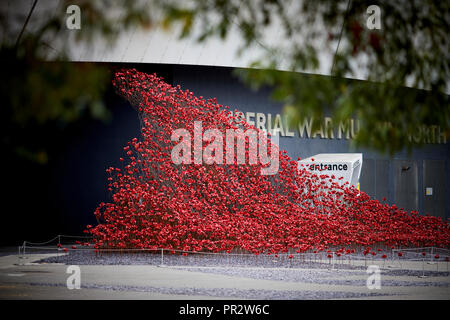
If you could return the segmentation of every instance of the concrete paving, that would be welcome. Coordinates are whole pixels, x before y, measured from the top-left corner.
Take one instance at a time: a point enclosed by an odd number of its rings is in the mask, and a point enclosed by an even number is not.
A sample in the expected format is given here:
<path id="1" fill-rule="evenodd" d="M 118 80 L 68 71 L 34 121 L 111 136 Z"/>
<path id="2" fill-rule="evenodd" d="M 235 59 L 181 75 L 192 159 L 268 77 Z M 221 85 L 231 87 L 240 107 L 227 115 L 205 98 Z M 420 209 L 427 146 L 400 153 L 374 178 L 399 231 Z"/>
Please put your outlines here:
<path id="1" fill-rule="evenodd" d="M 368 276 L 364 270 L 334 270 L 330 278 L 333 284 L 311 281 L 293 280 L 289 277 L 275 280 L 257 278 L 258 272 L 273 273 L 281 272 L 296 275 L 304 273 L 315 273 L 317 269 L 299 268 L 240 268 L 245 270 L 233 269 L 237 275 L 222 272 L 218 267 L 131 265 L 81 265 L 81 289 L 68 289 L 66 283 L 68 276 L 67 265 L 54 263 L 36 263 L 34 262 L 52 255 L 46 254 L 27 255 L 27 259 L 19 259 L 18 255 L 13 254 L 0 257 L 0 299 L 190 299 L 194 300 L 207 299 L 364 299 L 450 299 L 450 276 L 440 275 L 423 278 L 405 275 L 395 276 L 382 274 L 389 269 L 385 266 L 381 273 L 381 289 L 369 290 L 365 284 Z M 414 270 L 421 270 L 422 262 L 412 262 L 404 265 Z M 383 285 L 383 281 L 393 281 L 401 285 Z M 436 265 L 426 265 L 431 270 L 436 270 Z M 344 280 L 352 284 L 339 284 Z M 241 276 L 239 271 L 245 271 Z M 442 270 L 446 269 L 442 264 Z"/>

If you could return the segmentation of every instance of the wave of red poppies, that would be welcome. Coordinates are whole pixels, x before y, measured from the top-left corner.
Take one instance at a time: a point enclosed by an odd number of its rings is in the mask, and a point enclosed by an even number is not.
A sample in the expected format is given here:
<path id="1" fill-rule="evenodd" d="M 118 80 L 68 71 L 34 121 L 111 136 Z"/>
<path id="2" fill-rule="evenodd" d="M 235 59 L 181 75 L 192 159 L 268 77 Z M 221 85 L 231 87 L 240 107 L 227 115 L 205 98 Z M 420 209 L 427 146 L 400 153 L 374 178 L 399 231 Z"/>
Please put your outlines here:
<path id="1" fill-rule="evenodd" d="M 132 248 L 162 248 L 195 251 L 230 252 L 233 248 L 254 253 L 301 252 L 337 247 L 348 248 L 376 246 L 427 246 L 448 247 L 450 243 L 450 224 L 437 217 L 420 215 L 416 212 L 408 212 L 373 199 L 349 185 L 341 186 L 340 181 L 326 175 L 315 175 L 303 169 L 298 170 L 296 161 L 292 160 L 283 150 L 279 150 L 280 169 L 277 175 L 267 176 L 259 174 L 262 164 L 250 165 L 225 164 L 221 165 L 175 165 L 171 160 L 171 151 L 176 142 L 171 142 L 171 133 L 178 128 L 185 128 L 192 132 L 194 121 L 202 121 L 203 129 L 216 128 L 222 131 L 235 128 L 253 128 L 240 119 L 233 117 L 227 106 L 220 105 L 214 100 L 206 100 L 180 88 L 171 86 L 156 76 L 128 69 L 116 71 L 113 83 L 117 92 L 128 100 L 138 111 L 142 126 L 141 139 L 134 138 L 124 149 L 126 157 L 123 168 L 109 168 L 109 189 L 112 193 L 112 202 L 101 203 L 95 212 L 99 224 L 85 231 L 93 234 L 96 247 Z"/>

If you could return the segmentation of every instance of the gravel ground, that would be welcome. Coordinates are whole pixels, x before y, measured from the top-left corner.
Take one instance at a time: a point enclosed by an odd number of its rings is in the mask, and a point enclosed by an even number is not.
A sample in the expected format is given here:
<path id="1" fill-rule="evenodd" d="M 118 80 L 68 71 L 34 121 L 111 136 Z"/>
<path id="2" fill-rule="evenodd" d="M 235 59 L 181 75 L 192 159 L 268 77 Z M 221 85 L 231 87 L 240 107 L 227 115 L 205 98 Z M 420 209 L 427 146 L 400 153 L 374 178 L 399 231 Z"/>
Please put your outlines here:
<path id="1" fill-rule="evenodd" d="M 376 293 L 359 293 L 332 291 L 328 292 L 324 291 L 298 291 L 276 290 L 264 290 L 248 289 L 250 290 L 223 288 L 192 288 L 188 287 L 180 288 L 156 287 L 150 286 L 128 286 L 116 285 L 112 286 L 93 284 L 81 285 L 81 289 L 96 289 L 122 291 L 148 292 L 173 295 L 208 296 L 214 297 L 243 299 L 264 300 L 296 300 L 305 299 L 309 300 L 316 299 L 348 299 L 352 298 L 382 296 L 386 297 L 391 295 Z M 62 284 L 38 283 L 27 283 L 33 286 L 66 286 Z"/>
<path id="2" fill-rule="evenodd" d="M 268 268 L 275 268 L 279 267 L 290 268 L 322 268 L 326 269 L 332 266 L 335 269 L 346 269 L 365 270 L 365 267 L 353 266 L 340 263 L 331 264 L 322 259 L 323 263 L 307 260 L 303 260 L 298 257 L 293 259 L 283 258 L 276 258 L 272 256 L 263 255 L 259 256 L 251 255 L 244 256 L 240 255 L 192 254 L 187 256 L 165 253 L 162 260 L 160 253 L 125 253 L 121 254 L 115 253 L 104 253 L 100 255 L 90 251 L 73 251 L 58 257 L 52 257 L 40 260 L 41 263 L 58 263 L 82 265 L 156 265 L 179 266 L 193 265 L 194 266 L 234 266 Z"/>
<path id="3" fill-rule="evenodd" d="M 187 268 L 176 268 L 194 272 L 200 272 L 234 276 L 258 279 L 283 281 L 296 282 L 301 282 L 321 284 L 336 285 L 366 286 L 366 279 L 367 275 L 365 271 L 360 271 L 346 272 L 342 270 L 336 271 L 320 269 L 303 269 L 300 271 L 297 269 L 272 269 L 268 270 L 262 269 L 240 268 L 200 268 L 191 267 Z M 450 283 L 446 282 L 436 282 L 395 280 L 385 279 L 382 282 L 383 286 L 429 286 L 450 287 Z M 350 279 L 345 279 L 346 276 L 361 276 L 365 279 L 358 280 Z M 386 272 L 382 271 L 382 276 L 391 276 L 392 274 L 388 271 Z"/>

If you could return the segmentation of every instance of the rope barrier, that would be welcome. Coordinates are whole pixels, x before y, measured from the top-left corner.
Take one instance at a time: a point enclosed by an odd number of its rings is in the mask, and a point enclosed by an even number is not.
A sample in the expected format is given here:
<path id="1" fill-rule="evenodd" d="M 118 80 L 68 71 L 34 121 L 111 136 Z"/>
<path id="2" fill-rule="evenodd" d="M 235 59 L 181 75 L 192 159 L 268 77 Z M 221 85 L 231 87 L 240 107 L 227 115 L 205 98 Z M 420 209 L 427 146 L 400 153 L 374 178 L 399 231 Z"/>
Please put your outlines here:
<path id="1" fill-rule="evenodd" d="M 87 238 L 91 239 L 94 237 L 90 236 L 78 236 L 74 235 L 76 236 L 72 235 L 58 235 L 61 237 L 76 238 Z"/>
<path id="2" fill-rule="evenodd" d="M 67 235 L 58 235 L 53 238 L 47 241 L 43 242 L 35 242 L 25 241 L 24 240 L 23 245 L 43 245 L 48 244 L 56 240 L 58 240 L 58 244 L 59 242 L 60 244 L 61 238 L 66 238 L 85 239 L 92 239 L 92 236 L 85 236 Z"/>
<path id="3" fill-rule="evenodd" d="M 48 241 L 37 243 L 26 241 L 24 241 L 24 244 L 39 245 L 43 245 L 49 243 L 50 243 L 55 240 L 59 238 L 59 235 L 55 237 Z"/>

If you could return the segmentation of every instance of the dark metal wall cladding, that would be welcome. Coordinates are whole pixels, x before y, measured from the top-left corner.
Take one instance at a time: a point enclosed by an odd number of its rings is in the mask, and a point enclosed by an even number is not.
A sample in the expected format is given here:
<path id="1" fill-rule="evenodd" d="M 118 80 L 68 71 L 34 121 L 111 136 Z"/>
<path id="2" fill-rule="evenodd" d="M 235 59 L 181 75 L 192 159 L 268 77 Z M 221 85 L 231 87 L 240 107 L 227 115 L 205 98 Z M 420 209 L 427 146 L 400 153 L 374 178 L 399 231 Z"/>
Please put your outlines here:
<path id="1" fill-rule="evenodd" d="M 446 194 L 447 190 L 446 173 L 446 165 L 445 160 L 425 160 L 421 161 L 409 160 L 393 160 L 394 188 L 394 203 L 399 207 L 409 210 L 419 210 L 420 206 L 420 199 L 423 203 L 423 213 L 446 218 Z M 384 198 L 389 199 L 389 181 L 390 161 L 378 159 L 365 159 L 363 163 L 363 169 L 360 180 L 361 190 L 367 193 L 373 198 L 380 200 Z M 427 196 L 426 192 L 426 188 L 432 188 L 432 194 Z M 420 173 L 420 165 L 423 165 L 423 169 Z M 419 174 L 423 175 L 422 182 Z"/>
<path id="2" fill-rule="evenodd" d="M 445 161 L 441 160 L 423 160 L 423 179 L 424 183 L 422 197 L 423 195 L 423 207 L 424 213 L 428 213 L 434 216 L 439 216 L 445 218 L 446 192 L 447 187 L 446 180 L 446 170 Z M 426 195 L 426 188 L 428 187 L 432 188 L 432 195 Z"/>
<path id="3" fill-rule="evenodd" d="M 362 172 L 361 170 L 360 181 L 360 189 L 372 197 L 376 197 L 375 176 L 375 160 L 371 159 L 363 159 Z"/>
<path id="4" fill-rule="evenodd" d="M 388 160 L 376 159 L 375 176 L 375 189 L 376 191 L 375 198 L 380 201 L 384 198 L 389 199 L 389 188 L 390 164 Z"/>
<path id="5" fill-rule="evenodd" d="M 375 199 L 382 201 L 383 198 L 389 199 L 389 167 L 390 165 L 388 160 L 376 159 L 363 159 L 363 165 L 362 170 L 360 178 L 360 187 L 362 191 L 363 191 Z"/>
<path id="6" fill-rule="evenodd" d="M 394 168 L 394 202 L 399 208 L 403 208 L 409 211 L 414 210 L 418 210 L 418 176 L 417 161 L 405 160 L 393 160 Z"/>

